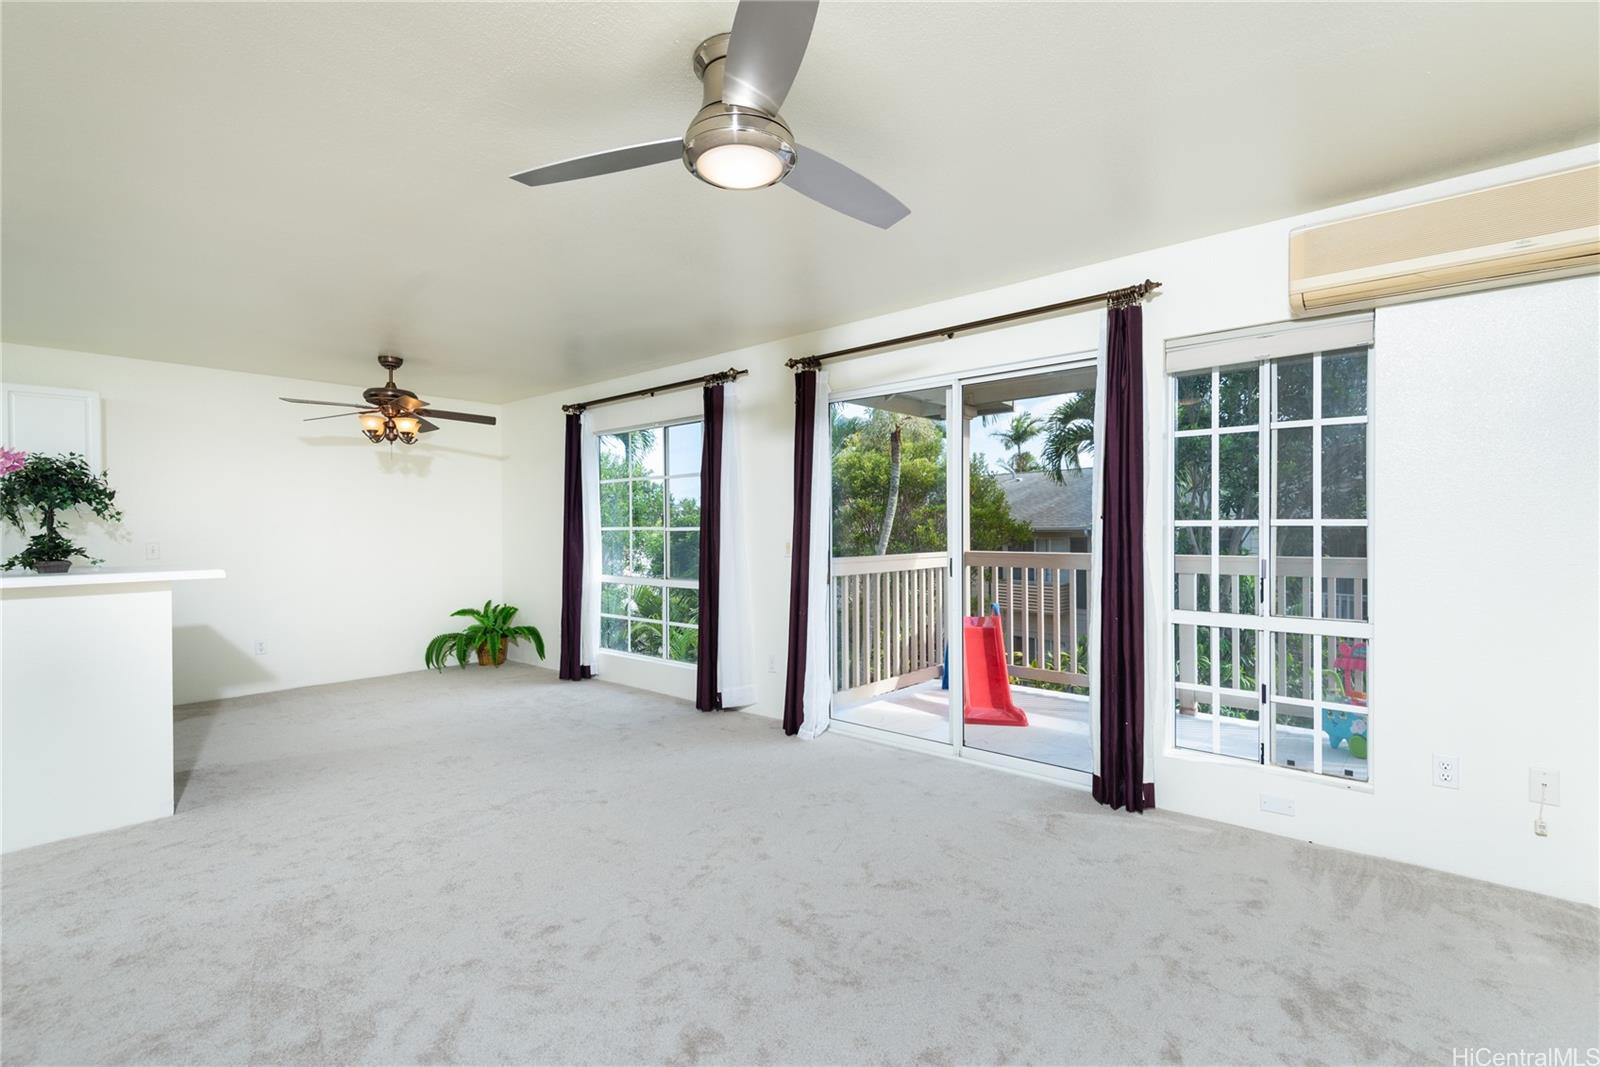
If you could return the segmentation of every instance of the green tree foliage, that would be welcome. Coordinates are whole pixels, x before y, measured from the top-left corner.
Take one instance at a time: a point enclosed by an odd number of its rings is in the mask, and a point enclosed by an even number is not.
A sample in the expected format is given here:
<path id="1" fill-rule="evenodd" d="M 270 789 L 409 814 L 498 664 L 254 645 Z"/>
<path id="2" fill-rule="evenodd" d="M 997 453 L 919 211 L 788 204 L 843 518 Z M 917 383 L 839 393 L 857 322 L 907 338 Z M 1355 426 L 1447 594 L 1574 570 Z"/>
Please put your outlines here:
<path id="1" fill-rule="evenodd" d="M 1082 455 L 1092 452 L 1094 445 L 1093 417 L 1094 413 L 1094 392 L 1086 391 L 1070 395 L 1047 416 L 1041 430 L 1044 440 L 1041 458 L 1044 467 L 1057 482 L 1064 480 L 1064 467 L 1079 468 Z"/>
<path id="2" fill-rule="evenodd" d="M 1036 464 L 1032 455 L 1025 451 L 1026 444 L 1041 433 L 1043 426 L 1038 417 L 1024 411 L 1013 416 L 1006 428 L 993 434 L 996 438 L 1013 453 L 1007 468 L 1014 473 L 1021 473 L 1034 468 Z"/>
<path id="3" fill-rule="evenodd" d="M 877 555 L 891 477 L 891 437 L 898 422 L 900 433 L 900 480 L 886 551 L 891 554 L 944 550 L 946 543 L 946 444 L 943 424 L 931 420 L 875 410 L 864 416 L 836 411 L 832 422 L 833 464 L 833 553 L 838 556 Z M 982 551 L 1031 546 L 1032 528 L 1012 516 L 1000 485 L 981 457 L 974 457 L 970 488 L 972 547 Z"/>
<path id="4" fill-rule="evenodd" d="M 1029 524 L 1013 516 L 1002 488 L 995 474 L 989 470 L 985 456 L 975 454 L 972 458 L 969 483 L 969 518 L 971 549 L 977 551 L 1032 550 L 1033 545 L 1033 530 Z"/>
<path id="5" fill-rule="evenodd" d="M 0 478 L 0 518 L 26 535 L 28 525 L 39 527 L 41 531 L 31 536 L 24 550 L 5 561 L 4 568 L 32 567 L 42 562 L 64 560 L 74 556 L 100 563 L 59 531 L 69 528 L 64 516 L 82 508 L 105 522 L 121 521 L 122 515 L 114 503 L 116 492 L 108 486 L 104 472 L 96 476 L 82 455 L 71 453 L 64 455 L 31 454 L 22 467 Z"/>

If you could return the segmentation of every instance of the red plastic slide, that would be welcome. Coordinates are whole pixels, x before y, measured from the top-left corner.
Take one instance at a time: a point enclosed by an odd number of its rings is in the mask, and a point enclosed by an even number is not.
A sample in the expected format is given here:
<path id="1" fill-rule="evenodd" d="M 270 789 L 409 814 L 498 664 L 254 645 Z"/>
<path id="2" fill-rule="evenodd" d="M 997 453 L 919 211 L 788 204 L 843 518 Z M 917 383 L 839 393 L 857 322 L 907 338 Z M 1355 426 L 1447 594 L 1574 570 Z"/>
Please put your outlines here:
<path id="1" fill-rule="evenodd" d="M 965 688 L 963 715 L 965 723 L 979 725 L 1028 726 L 1028 721 L 1024 712 L 1012 701 L 1006 659 L 1002 646 L 999 616 L 964 618 Z"/>

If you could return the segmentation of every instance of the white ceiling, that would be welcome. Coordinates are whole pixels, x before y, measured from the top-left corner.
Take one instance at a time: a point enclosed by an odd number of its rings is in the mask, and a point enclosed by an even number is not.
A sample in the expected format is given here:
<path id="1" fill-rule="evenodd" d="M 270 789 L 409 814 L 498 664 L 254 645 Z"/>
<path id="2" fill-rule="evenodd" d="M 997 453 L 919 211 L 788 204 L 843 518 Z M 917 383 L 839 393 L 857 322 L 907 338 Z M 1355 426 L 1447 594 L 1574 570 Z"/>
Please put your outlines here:
<path id="1" fill-rule="evenodd" d="M 1599 6 L 1573 5 L 1108 5 L 825 2 L 785 114 L 800 139 L 855 167 L 906 201 L 913 215 L 887 233 L 833 214 L 787 190 L 716 192 L 672 164 L 565 185 L 528 190 L 506 176 L 541 162 L 682 132 L 700 100 L 689 57 L 700 38 L 730 27 L 734 4 L 3 4 L 3 331 L 13 341 L 352 383 L 375 381 L 380 348 L 408 357 L 402 383 L 448 396 L 501 401 L 769 340 L 1596 140 L 1600 115 Z"/>

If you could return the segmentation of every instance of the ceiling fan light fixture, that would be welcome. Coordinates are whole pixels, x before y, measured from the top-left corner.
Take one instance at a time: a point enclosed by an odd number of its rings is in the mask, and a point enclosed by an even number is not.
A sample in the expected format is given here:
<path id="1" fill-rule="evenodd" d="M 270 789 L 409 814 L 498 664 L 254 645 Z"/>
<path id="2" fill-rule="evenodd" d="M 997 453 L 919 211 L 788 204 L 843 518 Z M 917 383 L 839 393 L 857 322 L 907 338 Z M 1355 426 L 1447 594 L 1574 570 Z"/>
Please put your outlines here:
<path id="1" fill-rule="evenodd" d="M 776 184 L 786 176 L 796 160 L 792 136 L 786 126 L 774 118 L 717 104 L 706 107 L 690 127 L 684 142 L 684 163 L 697 178 L 718 188 L 738 190 L 761 188 Z"/>
<path id="2" fill-rule="evenodd" d="M 356 416 L 363 436 L 372 443 L 392 443 L 398 439 L 408 445 L 415 444 L 421 433 L 440 429 L 430 419 L 454 420 L 493 426 L 497 423 L 496 417 L 470 413 L 432 409 L 414 393 L 394 385 L 394 373 L 404 362 L 398 355 L 381 354 L 377 361 L 389 373 L 385 385 L 369 388 L 362 393 L 364 404 L 284 397 L 278 398 L 288 403 L 320 405 L 351 409 L 335 415 L 316 416 L 308 421 L 352 415 Z"/>
<path id="3" fill-rule="evenodd" d="M 720 145 L 708 149 L 699 156 L 693 172 L 704 181 L 720 188 L 741 190 L 770 186 L 782 177 L 784 169 L 781 159 L 762 146 L 735 143 Z"/>

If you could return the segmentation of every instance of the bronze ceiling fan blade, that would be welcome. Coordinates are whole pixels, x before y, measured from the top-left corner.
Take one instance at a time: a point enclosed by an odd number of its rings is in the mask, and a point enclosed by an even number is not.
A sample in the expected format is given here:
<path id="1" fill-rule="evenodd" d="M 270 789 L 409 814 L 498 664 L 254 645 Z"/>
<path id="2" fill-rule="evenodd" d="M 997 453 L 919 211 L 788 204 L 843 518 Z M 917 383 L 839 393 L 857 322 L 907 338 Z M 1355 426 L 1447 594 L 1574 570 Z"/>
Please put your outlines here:
<path id="1" fill-rule="evenodd" d="M 419 419 L 419 432 L 424 433 L 434 431 L 440 429 L 437 425 L 425 419 Z"/>
<path id="2" fill-rule="evenodd" d="M 328 415 L 313 417 L 302 420 L 304 421 L 321 421 L 327 419 L 345 417 L 363 414 L 376 413 L 377 409 L 364 409 L 357 411 L 340 412 Z"/>
<path id="3" fill-rule="evenodd" d="M 490 416 L 468 413 L 441 410 L 432 408 L 424 408 L 419 414 L 426 417 L 488 425 L 496 425 L 496 419 Z"/>
<path id="4" fill-rule="evenodd" d="M 282 401 L 293 403 L 329 406 L 336 406 L 361 409 L 365 410 L 369 406 L 340 402 L 334 402 L 296 398 L 278 397 Z"/>

